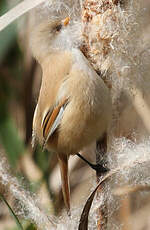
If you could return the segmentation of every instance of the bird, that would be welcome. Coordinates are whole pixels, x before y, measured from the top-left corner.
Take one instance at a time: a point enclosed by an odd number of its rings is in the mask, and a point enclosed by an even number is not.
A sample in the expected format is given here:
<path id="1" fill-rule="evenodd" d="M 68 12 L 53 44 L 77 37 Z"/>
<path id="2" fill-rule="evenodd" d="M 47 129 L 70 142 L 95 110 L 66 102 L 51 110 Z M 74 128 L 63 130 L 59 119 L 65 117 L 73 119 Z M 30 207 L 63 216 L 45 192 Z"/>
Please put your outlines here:
<path id="1" fill-rule="evenodd" d="M 81 51 L 79 47 L 74 42 L 69 31 L 70 18 L 68 17 L 64 19 L 48 19 L 35 26 L 35 27 L 31 35 L 31 44 L 32 54 L 40 65 L 42 70 L 42 77 L 41 86 L 38 99 L 33 118 L 33 140 L 37 140 L 43 147 L 57 154 L 61 175 L 63 196 L 67 212 L 70 213 L 70 189 L 68 167 L 69 155 L 77 155 L 85 160 L 79 153 L 83 148 L 94 142 L 102 139 L 108 132 L 110 126 L 112 114 L 112 104 L 109 90 L 100 76 L 94 70 L 87 59 Z"/>

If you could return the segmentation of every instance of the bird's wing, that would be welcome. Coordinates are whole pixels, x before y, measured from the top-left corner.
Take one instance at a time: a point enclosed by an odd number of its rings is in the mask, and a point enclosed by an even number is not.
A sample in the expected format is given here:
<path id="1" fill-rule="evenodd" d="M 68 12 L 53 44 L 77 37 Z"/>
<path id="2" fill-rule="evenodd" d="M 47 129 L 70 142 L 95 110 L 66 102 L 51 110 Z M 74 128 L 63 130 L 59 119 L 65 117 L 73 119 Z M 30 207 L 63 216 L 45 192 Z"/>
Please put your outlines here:
<path id="1" fill-rule="evenodd" d="M 65 107 L 66 107 L 68 103 L 68 99 L 64 99 L 63 101 L 56 106 L 55 106 L 48 111 L 43 121 L 42 127 L 43 129 L 44 144 L 45 142 L 46 144 L 49 138 L 56 130 L 60 124 L 61 121 L 64 113 Z"/>

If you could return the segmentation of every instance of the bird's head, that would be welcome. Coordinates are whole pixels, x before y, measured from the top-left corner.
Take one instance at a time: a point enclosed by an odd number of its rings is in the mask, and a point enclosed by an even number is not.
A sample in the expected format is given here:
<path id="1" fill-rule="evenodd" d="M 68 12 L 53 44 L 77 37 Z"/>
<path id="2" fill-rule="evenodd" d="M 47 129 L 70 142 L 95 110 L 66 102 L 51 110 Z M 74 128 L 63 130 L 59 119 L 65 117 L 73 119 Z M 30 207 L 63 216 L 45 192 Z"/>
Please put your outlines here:
<path id="1" fill-rule="evenodd" d="M 33 54 L 34 57 L 40 62 L 41 59 L 58 49 L 59 49 L 63 48 L 64 44 L 63 33 L 66 29 L 67 25 L 69 24 L 70 18 L 68 17 L 63 20 L 47 20 L 36 26 L 31 35 L 31 47 Z"/>

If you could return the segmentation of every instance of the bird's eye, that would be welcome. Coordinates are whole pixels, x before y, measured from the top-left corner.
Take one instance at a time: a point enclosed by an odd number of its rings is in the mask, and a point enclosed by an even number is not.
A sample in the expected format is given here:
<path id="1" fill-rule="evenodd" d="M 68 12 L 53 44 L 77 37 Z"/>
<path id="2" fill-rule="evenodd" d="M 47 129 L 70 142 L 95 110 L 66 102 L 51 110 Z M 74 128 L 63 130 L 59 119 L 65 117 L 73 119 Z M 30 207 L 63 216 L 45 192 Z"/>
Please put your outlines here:
<path id="1" fill-rule="evenodd" d="M 61 29 L 62 27 L 62 24 L 60 24 L 56 26 L 55 29 L 58 33 Z"/>

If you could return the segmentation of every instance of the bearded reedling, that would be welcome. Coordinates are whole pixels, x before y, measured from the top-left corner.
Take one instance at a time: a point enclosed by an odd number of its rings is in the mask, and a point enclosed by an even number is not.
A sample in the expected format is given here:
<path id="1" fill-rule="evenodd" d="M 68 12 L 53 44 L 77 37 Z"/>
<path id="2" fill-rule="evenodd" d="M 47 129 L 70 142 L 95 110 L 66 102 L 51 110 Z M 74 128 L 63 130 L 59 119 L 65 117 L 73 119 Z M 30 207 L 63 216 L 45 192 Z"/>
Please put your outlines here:
<path id="1" fill-rule="evenodd" d="M 33 121 L 33 136 L 38 139 L 41 145 L 50 150 L 54 151 L 57 155 L 61 171 L 62 187 L 65 205 L 69 213 L 70 209 L 70 190 L 68 176 L 68 162 L 69 156 L 77 154 L 85 160 L 78 152 L 93 142 L 98 140 L 102 140 L 104 136 L 106 137 L 111 120 L 112 113 L 111 106 L 111 99 L 108 90 L 100 76 L 93 70 L 89 63 L 80 50 L 73 45 L 68 31 L 69 25 L 69 17 L 63 20 L 46 21 L 37 26 L 33 32 L 31 38 L 31 46 L 33 54 L 41 66 L 43 74 L 41 87 L 37 105 L 35 111 Z M 101 166 L 100 167 L 101 172 L 105 171 L 105 167 Z M 96 169 L 95 166 L 88 162 L 90 166 Z"/>

